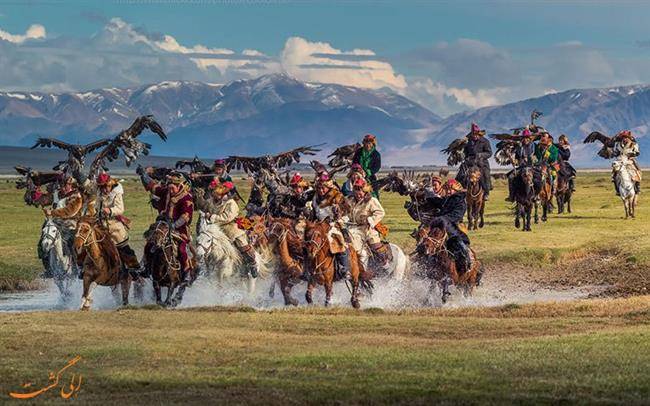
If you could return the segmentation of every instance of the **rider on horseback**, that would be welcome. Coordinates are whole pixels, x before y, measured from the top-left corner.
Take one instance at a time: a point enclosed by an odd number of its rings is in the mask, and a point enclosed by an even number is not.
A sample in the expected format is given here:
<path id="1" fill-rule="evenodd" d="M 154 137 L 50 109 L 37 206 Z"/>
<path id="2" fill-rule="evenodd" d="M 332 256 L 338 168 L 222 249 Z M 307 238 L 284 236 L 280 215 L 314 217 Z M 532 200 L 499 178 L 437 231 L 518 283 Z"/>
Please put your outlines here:
<path id="1" fill-rule="evenodd" d="M 550 182 L 551 186 L 551 194 L 555 195 L 557 172 L 560 168 L 559 163 L 559 153 L 558 148 L 554 145 L 552 136 L 548 133 L 544 132 L 535 148 L 535 156 L 537 160 L 537 164 L 540 165 L 541 169 L 546 171 L 547 178 Z"/>
<path id="2" fill-rule="evenodd" d="M 70 253 L 74 252 L 73 246 L 76 227 L 77 227 L 77 218 L 81 215 L 83 204 L 83 198 L 76 181 L 73 177 L 65 176 L 60 180 L 60 187 L 52 193 L 45 193 L 45 198 L 41 195 L 44 201 L 51 202 L 53 208 L 43 208 L 43 211 L 47 217 L 52 218 L 60 231 L 65 244 Z M 39 257 L 44 261 L 43 254 L 39 250 Z M 46 274 L 49 268 L 46 266 Z M 38 190 L 35 192 L 41 194 Z M 40 241 L 38 247 L 41 247 Z"/>
<path id="3" fill-rule="evenodd" d="M 212 195 L 210 200 L 206 200 L 204 196 L 197 194 L 196 199 L 197 206 L 205 215 L 206 221 L 213 224 L 217 224 L 240 252 L 250 274 L 254 278 L 258 276 L 255 250 L 250 244 L 246 232 L 236 223 L 239 216 L 239 207 L 232 193 L 234 187 L 233 183 L 228 181 L 220 182 L 215 179 L 208 185 Z"/>
<path id="4" fill-rule="evenodd" d="M 357 164 L 352 164 L 350 168 L 350 172 L 348 173 L 347 180 L 341 187 L 341 191 L 345 197 L 349 197 L 349 196 L 353 195 L 353 188 L 355 183 L 359 180 L 365 180 L 366 175 L 361 165 Z"/>
<path id="5" fill-rule="evenodd" d="M 225 159 L 216 159 L 212 167 L 212 170 L 215 175 L 215 179 L 222 183 L 225 182 L 232 182 L 232 178 L 227 172 L 227 165 Z"/>
<path id="6" fill-rule="evenodd" d="M 459 169 L 456 179 L 466 188 L 469 181 L 469 169 L 474 166 L 478 167 L 481 172 L 481 177 L 480 182 L 481 186 L 484 191 L 484 200 L 488 200 L 489 193 L 492 188 L 490 172 L 489 159 L 492 155 L 492 151 L 490 143 L 484 136 L 486 131 L 480 129 L 475 123 L 471 123 L 471 132 L 467 136 L 467 142 L 464 148 L 464 155 L 465 159 Z"/>
<path id="7" fill-rule="evenodd" d="M 382 243 L 380 234 L 377 229 L 385 214 L 385 212 L 379 201 L 371 195 L 372 187 L 362 178 L 358 178 L 353 185 L 353 195 L 346 198 L 347 202 L 350 207 L 349 222 L 355 226 L 361 234 L 352 233 L 352 244 L 357 253 L 361 253 L 364 242 L 368 245 L 373 254 L 383 266 L 388 265 L 392 259 L 392 255 L 390 247 L 386 244 Z"/>
<path id="8" fill-rule="evenodd" d="M 636 159 L 636 158 L 640 153 L 639 146 L 629 130 L 623 130 L 616 135 L 613 150 L 614 161 L 618 161 L 624 163 L 632 178 L 636 194 L 640 193 L 641 170 Z M 615 186 L 616 194 L 621 195 L 614 179 L 615 174 L 613 173 L 612 177 Z"/>
<path id="9" fill-rule="evenodd" d="M 568 185 L 571 191 L 575 191 L 575 183 L 576 171 L 573 167 L 569 162 L 571 154 L 571 147 L 567 136 L 563 134 L 558 138 L 558 143 L 554 145 L 558 148 L 558 151 L 560 164 L 560 168 L 559 172 L 564 178 L 568 179 Z"/>
<path id="10" fill-rule="evenodd" d="M 508 183 L 508 189 L 509 195 L 505 200 L 509 202 L 514 202 L 513 191 L 513 182 L 522 167 L 532 166 L 534 162 L 535 146 L 533 142 L 533 135 L 528 128 L 524 128 L 520 135 L 521 139 L 516 147 L 514 155 L 515 160 L 514 164 L 516 168 L 507 173 Z"/>
<path id="11" fill-rule="evenodd" d="M 130 220 L 123 215 L 125 209 L 123 200 L 124 190 L 121 184 L 114 179 L 107 173 L 100 173 L 96 180 L 97 188 L 95 207 L 98 213 L 98 217 L 103 224 L 108 229 L 112 239 L 118 250 L 124 269 L 129 272 L 134 273 L 139 270 L 140 264 L 134 251 L 129 245 L 129 238 L 128 231 Z"/>
<path id="12" fill-rule="evenodd" d="M 364 136 L 362 143 L 362 147 L 356 151 L 352 159 L 352 164 L 358 164 L 364 172 L 365 178 L 371 183 L 377 181 L 377 174 L 381 168 L 381 155 L 377 150 L 377 140 L 375 136 L 371 134 L 368 134 Z M 378 198 L 378 190 L 373 188 L 372 195 Z"/>
<path id="13" fill-rule="evenodd" d="M 467 209 L 466 198 L 466 194 L 461 185 L 458 181 L 451 179 L 443 186 L 442 179 L 435 176 L 432 180 L 432 185 L 431 189 L 427 190 L 426 201 L 433 209 L 432 215 L 436 218 L 443 221 L 448 236 L 446 244 L 446 248 L 451 252 L 455 259 L 458 267 L 461 273 L 465 272 L 470 270 L 472 265 L 469 246 L 470 242 L 467 234 L 459 228 L 460 223 L 462 222 Z"/>
<path id="14" fill-rule="evenodd" d="M 153 168 L 149 167 L 143 172 L 139 167 L 139 172 L 144 188 L 152 193 L 152 206 L 157 209 L 159 214 L 157 220 L 165 220 L 169 222 L 178 240 L 178 256 L 184 283 L 190 283 L 193 277 L 193 267 L 187 252 L 191 238 L 190 226 L 193 214 L 194 206 L 189 184 L 183 174 L 179 172 L 171 172 L 167 177 L 167 182 L 163 183 L 153 180 L 150 176 L 153 172 Z M 151 248 L 145 245 L 145 263 L 148 263 L 147 256 Z M 150 270 L 145 266 L 145 273 L 149 274 Z"/>
<path id="15" fill-rule="evenodd" d="M 320 175 L 316 182 L 316 192 L 312 202 L 313 218 L 322 222 L 329 222 L 330 228 L 327 237 L 330 248 L 330 252 L 335 256 L 339 276 L 341 277 L 349 275 L 351 265 L 348 250 L 349 234 L 345 228 L 343 217 L 347 215 L 350 209 L 348 204 L 345 198 L 335 185 L 332 179 L 325 173 Z"/>

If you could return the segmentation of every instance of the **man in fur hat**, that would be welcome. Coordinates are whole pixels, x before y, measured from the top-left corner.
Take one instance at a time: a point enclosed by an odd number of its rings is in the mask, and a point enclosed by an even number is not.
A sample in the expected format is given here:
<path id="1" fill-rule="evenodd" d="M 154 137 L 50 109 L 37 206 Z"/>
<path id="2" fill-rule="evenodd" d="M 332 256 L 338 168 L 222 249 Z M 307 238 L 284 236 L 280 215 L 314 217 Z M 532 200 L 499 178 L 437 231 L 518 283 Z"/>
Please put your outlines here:
<path id="1" fill-rule="evenodd" d="M 107 227 L 113 241 L 117 246 L 124 269 L 133 272 L 137 271 L 140 267 L 139 262 L 134 251 L 129 245 L 129 238 L 128 231 L 130 220 L 124 216 L 124 212 L 125 208 L 123 198 L 124 190 L 121 184 L 107 173 L 102 173 L 98 175 L 96 182 L 97 186 L 95 209 L 101 222 Z"/>
<path id="2" fill-rule="evenodd" d="M 363 178 L 359 178 L 354 182 L 352 195 L 346 198 L 347 202 L 350 207 L 349 218 L 349 222 L 355 225 L 358 232 L 351 233 L 353 247 L 357 253 L 361 254 L 363 248 L 363 244 L 366 243 L 374 255 L 383 266 L 387 266 L 392 259 L 391 251 L 389 246 L 381 241 L 381 236 L 376 228 L 384 217 L 385 212 L 379 201 L 371 195 L 372 188 Z"/>
<path id="3" fill-rule="evenodd" d="M 359 180 L 365 180 L 366 174 L 360 164 L 355 163 L 351 165 L 349 173 L 348 173 L 346 182 L 344 182 L 341 188 L 341 191 L 345 197 L 350 197 L 353 193 L 353 187 L 355 183 Z"/>
<path id="4" fill-rule="evenodd" d="M 623 130 L 616 135 L 613 150 L 614 161 L 623 162 L 630 173 L 634 183 L 635 191 L 638 195 L 640 192 L 640 183 L 642 179 L 642 173 L 637 161 L 636 158 L 640 153 L 639 146 L 635 139 L 632 135 L 630 130 Z M 613 178 L 617 196 L 620 193 Z"/>
<path id="5" fill-rule="evenodd" d="M 347 244 L 349 240 L 349 235 L 344 237 L 344 231 L 347 235 L 347 230 L 345 230 L 345 220 L 350 210 L 350 208 L 345 198 L 335 185 L 332 179 L 326 174 L 321 174 L 317 180 L 315 186 L 316 192 L 312 201 L 312 218 L 318 221 L 327 221 L 330 225 L 330 229 L 327 237 L 330 245 L 330 252 L 335 255 L 336 259 L 337 269 L 339 278 L 343 277 L 349 274 L 350 270 L 350 261 Z"/>
<path id="6" fill-rule="evenodd" d="M 568 180 L 568 185 L 571 191 L 575 191 L 575 178 L 577 173 L 575 169 L 569 162 L 571 154 L 571 146 L 569 142 L 568 138 L 565 134 L 561 134 L 558 139 L 558 143 L 555 144 L 558 150 L 559 156 L 560 169 L 559 171 L 562 176 Z"/>
<path id="7" fill-rule="evenodd" d="M 464 148 L 464 155 L 465 159 L 459 169 L 456 179 L 465 187 L 467 186 L 469 170 L 474 166 L 478 167 L 481 172 L 480 184 L 484 191 L 484 197 L 487 201 L 492 188 L 491 181 L 489 159 L 492 155 L 492 151 L 490 143 L 485 137 L 485 131 L 480 129 L 475 123 L 472 123 L 470 133 L 466 136 L 468 140 Z"/>
<path id="8" fill-rule="evenodd" d="M 381 156 L 377 149 L 377 141 L 375 136 L 371 134 L 367 134 L 363 139 L 362 144 L 362 148 L 358 149 L 353 156 L 352 163 L 360 165 L 365 174 L 365 179 L 372 184 L 377 180 L 376 174 L 381 170 Z M 373 196 L 378 197 L 378 190 L 373 190 Z"/>
<path id="9" fill-rule="evenodd" d="M 197 206 L 205 215 L 207 223 L 217 224 L 240 252 L 249 272 L 252 277 L 258 277 L 258 270 L 256 262 L 256 254 L 253 247 L 250 244 L 246 233 L 243 229 L 239 227 L 236 220 L 239 216 L 239 207 L 232 193 L 234 186 L 231 181 L 220 182 L 215 178 L 208 187 L 211 192 L 211 196 L 207 197 L 201 194 L 201 190 L 197 190 L 195 198 Z"/>
<path id="10" fill-rule="evenodd" d="M 194 208 L 193 198 L 190 190 L 190 186 L 183 174 L 175 171 L 168 175 L 165 183 L 160 182 L 153 180 L 150 176 L 153 172 L 153 168 L 149 167 L 145 171 L 140 171 L 141 180 L 146 189 L 153 195 L 152 203 L 159 213 L 158 218 L 164 218 L 170 221 L 176 234 L 180 237 L 178 253 L 184 283 L 190 283 L 193 279 L 194 268 L 191 262 L 187 251 L 191 238 L 190 223 L 191 225 Z M 147 253 L 151 250 L 145 247 L 145 263 L 147 263 Z M 148 275 L 150 269 L 146 269 Z"/>

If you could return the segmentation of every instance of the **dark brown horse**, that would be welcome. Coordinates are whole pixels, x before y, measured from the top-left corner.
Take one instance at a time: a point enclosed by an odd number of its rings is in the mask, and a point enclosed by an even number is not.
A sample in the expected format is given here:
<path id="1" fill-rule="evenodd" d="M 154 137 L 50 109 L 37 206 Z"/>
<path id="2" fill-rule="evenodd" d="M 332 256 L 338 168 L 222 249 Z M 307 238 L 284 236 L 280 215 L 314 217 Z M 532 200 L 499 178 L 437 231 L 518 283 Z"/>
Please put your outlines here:
<path id="1" fill-rule="evenodd" d="M 573 192 L 569 182 L 570 179 L 563 175 L 562 171 L 558 171 L 557 185 L 556 192 L 556 199 L 558 207 L 558 214 L 564 213 L 565 209 L 569 213 L 571 213 L 571 201 Z"/>
<path id="2" fill-rule="evenodd" d="M 532 210 L 535 203 L 536 194 L 534 180 L 534 171 L 532 167 L 527 166 L 518 168 L 512 183 L 512 188 L 515 205 L 515 227 L 519 228 L 521 225 L 522 231 L 531 231 L 530 223 L 531 223 Z"/>
<path id="3" fill-rule="evenodd" d="M 481 171 L 478 167 L 474 166 L 468 170 L 467 185 L 467 193 L 466 195 L 467 207 L 468 229 L 475 230 L 484 226 L 485 193 L 481 185 Z"/>
<path id="4" fill-rule="evenodd" d="M 450 295 L 449 288 L 452 284 L 458 288 L 462 289 L 464 295 L 467 296 L 471 295 L 473 288 L 478 285 L 479 275 L 482 265 L 476 258 L 474 251 L 470 249 L 470 253 L 472 260 L 472 266 L 470 270 L 460 274 L 455 260 L 446 247 L 448 236 L 443 223 L 435 220 L 428 226 L 422 225 L 418 230 L 416 236 L 417 243 L 416 254 L 416 261 L 424 271 L 424 276 L 431 280 L 430 290 L 434 291 L 437 285 L 440 289 L 442 302 L 445 303 Z"/>
<path id="5" fill-rule="evenodd" d="M 553 208 L 552 199 L 553 201 L 552 184 L 551 185 L 552 179 L 546 166 L 535 167 L 536 176 L 542 180 L 536 183 L 540 186 L 537 194 L 538 198 L 535 202 L 535 212 L 534 216 L 536 225 L 539 219 L 538 214 L 538 206 L 541 205 L 542 209 L 541 221 L 546 222 L 547 220 L 547 215 Z"/>
<path id="6" fill-rule="evenodd" d="M 170 224 L 167 221 L 161 220 L 153 224 L 148 233 L 147 243 L 145 247 L 145 253 L 147 266 L 151 272 L 153 286 L 157 304 L 167 306 L 175 306 L 179 304 L 182 299 L 183 292 L 185 287 L 181 287 L 176 296 L 172 298 L 173 293 L 181 284 L 181 277 L 180 273 L 181 265 L 178 256 L 178 239 L 171 230 Z M 161 288 L 166 286 L 167 290 L 166 298 L 164 302 L 161 299 Z"/>
<path id="7" fill-rule="evenodd" d="M 120 283 L 122 292 L 122 304 L 127 306 L 131 280 L 130 274 L 122 271 L 122 265 L 117 247 L 112 240 L 108 230 L 104 227 L 93 217 L 83 217 L 78 220 L 74 243 L 74 247 L 79 265 L 83 271 L 83 289 L 81 310 L 90 310 L 92 302 L 92 291 L 95 285 L 116 287 Z"/>
<path id="8" fill-rule="evenodd" d="M 305 232 L 305 242 L 310 275 L 306 295 L 306 299 L 308 303 L 312 304 L 312 293 L 315 286 L 319 284 L 325 287 L 326 295 L 325 306 L 330 305 L 333 288 L 333 284 L 335 277 L 335 255 L 331 253 L 328 237 L 330 226 L 328 222 L 307 222 Z M 347 247 L 350 263 L 351 303 L 354 308 L 360 308 L 359 295 L 359 285 L 361 270 L 362 268 L 356 253 L 351 247 Z"/>

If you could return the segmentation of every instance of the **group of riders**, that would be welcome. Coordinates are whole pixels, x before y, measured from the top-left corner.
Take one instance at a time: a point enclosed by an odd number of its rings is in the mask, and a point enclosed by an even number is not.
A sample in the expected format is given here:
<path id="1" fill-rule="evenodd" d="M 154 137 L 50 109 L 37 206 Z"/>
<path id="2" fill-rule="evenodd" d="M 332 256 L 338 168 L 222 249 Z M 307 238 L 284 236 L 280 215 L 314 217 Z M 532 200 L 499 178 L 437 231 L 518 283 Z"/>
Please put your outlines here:
<path id="1" fill-rule="evenodd" d="M 241 198 L 229 174 L 228 163 L 223 159 L 215 160 L 209 174 L 168 170 L 162 177 L 151 167 L 137 169 L 144 189 L 150 193 L 152 206 L 158 214 L 157 220 L 164 219 L 171 227 L 177 246 L 177 254 L 183 283 L 189 285 L 197 278 L 198 266 L 192 240 L 192 224 L 217 224 L 237 249 L 245 263 L 245 272 L 252 277 L 257 277 L 256 249 L 242 220 L 248 216 L 264 214 L 291 220 L 296 233 L 304 238 L 306 222 L 326 222 L 330 225 L 327 237 L 331 253 L 335 256 L 337 279 L 349 277 L 351 267 L 350 248 L 360 257 L 365 250 L 380 267 L 387 267 L 392 260 L 393 254 L 386 240 L 388 229 L 384 223 L 385 211 L 379 199 L 381 159 L 375 136 L 368 134 L 353 153 L 346 178 L 340 185 L 324 165 L 316 166 L 313 177 L 295 173 L 287 177 L 288 190 L 279 204 L 273 204 L 274 189 L 269 186 L 266 201 L 250 198 L 243 214 L 238 202 Z M 37 187 L 30 198 L 39 203 L 47 217 L 55 222 L 62 231 L 68 252 L 74 252 L 73 243 L 77 220 L 82 216 L 94 216 L 104 226 L 118 250 L 124 272 L 138 279 L 151 276 L 150 259 L 151 246 L 145 245 L 142 264 L 129 244 L 130 220 L 125 216 L 124 187 L 106 171 L 91 179 L 78 176 L 62 176 L 54 188 L 44 191 Z M 463 223 L 467 208 L 467 191 L 470 168 L 479 168 L 480 182 L 486 202 L 492 189 L 489 159 L 494 155 L 484 131 L 473 123 L 462 145 L 462 161 L 456 179 L 430 175 L 426 184 L 411 195 L 413 200 L 419 204 L 421 227 L 433 219 L 444 228 L 446 250 L 451 253 L 460 275 L 472 269 L 473 256 L 467 231 Z M 561 134 L 556 144 L 551 135 L 533 124 L 520 130 L 510 139 L 515 141 L 511 159 L 512 169 L 507 175 L 510 193 L 507 200 L 513 201 L 512 184 L 519 171 L 530 166 L 542 167 L 554 193 L 558 176 L 564 176 L 573 191 L 576 171 L 569 163 L 571 146 L 567 137 Z M 634 158 L 639 154 L 638 145 L 629 131 L 622 131 L 613 138 L 613 159 L 623 159 L 635 174 L 635 188 L 639 191 L 640 171 Z"/>

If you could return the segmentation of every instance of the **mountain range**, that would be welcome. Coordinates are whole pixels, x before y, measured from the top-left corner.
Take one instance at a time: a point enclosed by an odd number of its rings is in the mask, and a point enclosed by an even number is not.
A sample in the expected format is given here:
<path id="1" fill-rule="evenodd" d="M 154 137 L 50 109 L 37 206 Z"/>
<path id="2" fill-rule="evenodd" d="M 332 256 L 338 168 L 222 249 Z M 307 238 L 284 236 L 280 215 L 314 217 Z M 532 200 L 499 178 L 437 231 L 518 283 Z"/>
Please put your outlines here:
<path id="1" fill-rule="evenodd" d="M 438 152 L 454 139 L 465 134 L 473 121 L 490 132 L 501 132 L 528 123 L 531 110 L 536 109 L 544 113 L 539 122 L 553 134 L 565 133 L 573 140 L 575 161 L 580 166 L 604 166 L 607 162 L 595 156 L 596 146 L 585 146 L 580 142 L 589 131 L 598 130 L 611 135 L 624 127 L 631 129 L 639 139 L 642 150 L 649 146 L 650 86 L 628 86 L 604 89 L 582 89 L 550 94 L 501 106 L 487 107 L 442 118 L 426 108 L 389 89 L 370 90 L 340 85 L 302 82 L 283 74 L 274 74 L 248 80 L 239 80 L 224 85 L 182 81 L 169 81 L 132 88 L 108 88 L 89 91 L 52 94 L 37 92 L 0 92 L 0 145 L 30 146 L 38 136 L 56 137 L 68 142 L 85 143 L 99 137 L 113 136 L 126 127 L 139 115 L 152 113 L 169 134 L 168 143 L 162 143 L 150 134 L 142 138 L 155 144 L 153 152 L 158 155 L 193 156 L 255 155 L 282 151 L 296 146 L 326 143 L 325 151 L 358 140 L 367 132 L 377 135 L 387 164 L 408 164 L 443 163 L 445 158 Z"/>

